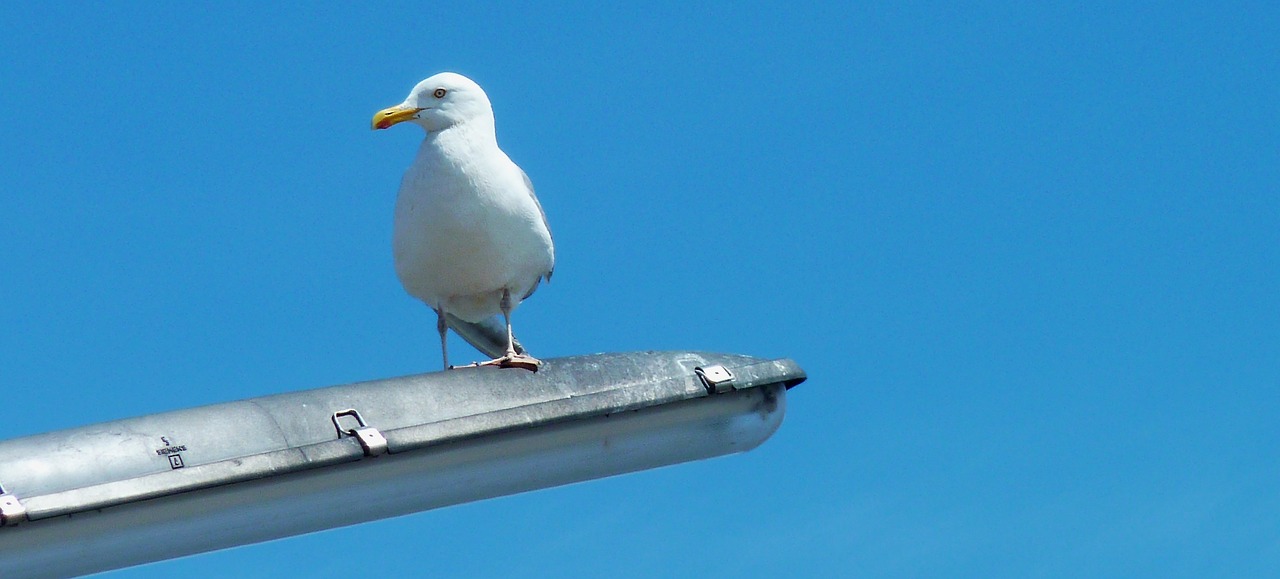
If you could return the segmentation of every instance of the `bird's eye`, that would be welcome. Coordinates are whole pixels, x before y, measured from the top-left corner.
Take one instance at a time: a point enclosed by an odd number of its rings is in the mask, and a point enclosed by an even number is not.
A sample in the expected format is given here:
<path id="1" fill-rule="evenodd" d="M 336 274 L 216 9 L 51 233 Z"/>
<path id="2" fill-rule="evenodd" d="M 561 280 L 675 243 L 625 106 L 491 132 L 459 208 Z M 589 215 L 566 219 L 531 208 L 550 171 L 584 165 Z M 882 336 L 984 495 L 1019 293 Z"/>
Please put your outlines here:
<path id="1" fill-rule="evenodd" d="M 446 89 L 442 88 L 438 88 L 434 90 L 433 94 L 435 98 L 443 98 L 446 94 Z"/>

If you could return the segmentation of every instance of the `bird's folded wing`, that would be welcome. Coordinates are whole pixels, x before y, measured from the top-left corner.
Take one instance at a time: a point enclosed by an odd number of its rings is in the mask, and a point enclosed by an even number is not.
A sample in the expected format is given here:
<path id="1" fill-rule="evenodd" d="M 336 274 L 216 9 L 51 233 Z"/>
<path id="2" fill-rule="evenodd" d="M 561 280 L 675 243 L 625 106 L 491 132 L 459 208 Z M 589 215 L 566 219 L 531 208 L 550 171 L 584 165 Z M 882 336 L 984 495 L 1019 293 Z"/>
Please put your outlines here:
<path id="1" fill-rule="evenodd" d="M 521 174 L 529 196 L 533 201 L 539 211 L 544 226 L 547 230 L 549 236 L 554 240 L 554 236 L 551 232 L 548 220 L 546 214 L 539 201 L 532 183 L 527 174 L 521 168 Z M 554 270 L 554 256 L 551 268 L 542 276 L 549 282 Z M 529 291 L 525 298 L 529 297 L 537 287 L 536 283 L 533 288 Z"/>

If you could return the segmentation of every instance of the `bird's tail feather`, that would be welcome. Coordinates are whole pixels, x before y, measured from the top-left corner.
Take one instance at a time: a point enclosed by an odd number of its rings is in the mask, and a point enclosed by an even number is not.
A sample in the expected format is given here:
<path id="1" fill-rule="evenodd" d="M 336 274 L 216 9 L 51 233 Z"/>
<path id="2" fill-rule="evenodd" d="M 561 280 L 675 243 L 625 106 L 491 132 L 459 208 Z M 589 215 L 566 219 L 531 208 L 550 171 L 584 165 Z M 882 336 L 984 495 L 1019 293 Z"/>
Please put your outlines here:
<path id="1" fill-rule="evenodd" d="M 493 316 L 479 322 L 467 322 L 450 314 L 446 313 L 447 323 L 451 329 L 479 351 L 493 358 L 497 358 L 506 354 L 506 327 L 500 316 Z M 514 346 L 517 354 L 526 354 L 525 350 L 518 340 L 514 340 Z"/>

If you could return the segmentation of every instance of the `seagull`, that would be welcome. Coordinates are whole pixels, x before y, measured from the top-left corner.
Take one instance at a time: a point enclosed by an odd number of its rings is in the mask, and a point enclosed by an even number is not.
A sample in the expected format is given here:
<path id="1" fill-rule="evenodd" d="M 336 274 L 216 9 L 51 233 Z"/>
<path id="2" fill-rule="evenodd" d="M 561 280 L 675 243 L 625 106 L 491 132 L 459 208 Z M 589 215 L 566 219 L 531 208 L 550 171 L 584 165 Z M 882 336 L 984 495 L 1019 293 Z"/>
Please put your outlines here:
<path id="1" fill-rule="evenodd" d="M 516 306 L 535 291 L 543 279 L 550 280 L 554 267 L 554 245 L 546 217 L 527 175 L 498 147 L 491 101 L 477 83 L 461 75 L 445 71 L 419 82 L 401 104 L 377 112 L 371 121 L 374 131 L 409 121 L 427 132 L 414 160 L 403 176 L 395 208 L 393 245 L 396 273 L 407 292 L 435 310 L 445 369 L 451 368 L 448 361 L 447 332 L 449 327 L 496 358 L 477 365 L 524 368 L 536 372 L 542 362 L 524 352 L 512 333 L 511 315 Z M 486 335 L 492 336 L 492 318 L 500 312 L 505 320 L 505 353 L 497 356 L 496 348 L 481 347 Z"/>

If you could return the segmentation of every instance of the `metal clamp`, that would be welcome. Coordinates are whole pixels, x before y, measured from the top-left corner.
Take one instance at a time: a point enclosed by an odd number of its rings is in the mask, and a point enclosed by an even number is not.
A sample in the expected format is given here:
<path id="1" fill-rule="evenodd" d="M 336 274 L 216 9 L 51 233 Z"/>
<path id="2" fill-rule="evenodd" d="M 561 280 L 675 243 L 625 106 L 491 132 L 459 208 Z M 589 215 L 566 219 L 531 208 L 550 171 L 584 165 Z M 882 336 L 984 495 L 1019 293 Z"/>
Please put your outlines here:
<path id="1" fill-rule="evenodd" d="M 0 489 L 0 526 L 13 526 L 27 520 L 27 509 L 20 501 L 17 496 L 5 492 L 2 486 Z"/>
<path id="2" fill-rule="evenodd" d="M 388 452 L 388 443 L 385 437 L 376 429 L 367 425 L 357 410 L 352 408 L 333 413 L 332 420 L 339 438 L 345 435 L 356 437 L 363 449 L 366 456 L 371 457 L 377 456 Z M 345 429 L 339 424 L 339 417 L 350 416 L 355 418 L 359 426 L 355 428 Z"/>
<path id="3" fill-rule="evenodd" d="M 732 373 L 722 365 L 716 364 L 703 367 L 696 367 L 694 371 L 702 381 L 709 394 L 716 394 L 726 392 L 732 390 L 734 377 Z"/>

